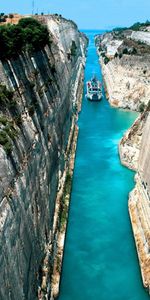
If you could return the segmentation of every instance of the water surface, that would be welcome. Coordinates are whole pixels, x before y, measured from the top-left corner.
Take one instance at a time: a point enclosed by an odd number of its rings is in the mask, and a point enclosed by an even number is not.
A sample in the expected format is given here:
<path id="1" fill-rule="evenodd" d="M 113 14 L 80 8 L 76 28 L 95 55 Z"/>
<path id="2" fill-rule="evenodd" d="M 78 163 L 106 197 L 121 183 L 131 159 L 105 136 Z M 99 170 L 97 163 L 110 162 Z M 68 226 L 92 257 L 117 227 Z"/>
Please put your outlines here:
<path id="1" fill-rule="evenodd" d="M 104 95 L 103 101 L 96 103 L 92 103 L 83 98 L 82 112 L 79 119 L 79 136 L 77 149 L 72 192 L 69 218 L 64 258 L 60 294 L 59 300 L 145 300 L 149 298 L 142 285 L 136 250 L 129 217 L 127 204 L 129 191 L 134 187 L 134 173 L 121 165 L 119 160 L 118 151 L 118 143 L 124 132 L 133 122 L 136 117 L 135 113 L 114 109 L 110 107 Z M 101 78 L 102 78 L 98 59 L 94 45 L 94 34 L 99 33 L 95 31 L 87 31 L 86 33 L 90 39 L 85 75 L 85 81 L 91 78 L 93 71 Z"/>

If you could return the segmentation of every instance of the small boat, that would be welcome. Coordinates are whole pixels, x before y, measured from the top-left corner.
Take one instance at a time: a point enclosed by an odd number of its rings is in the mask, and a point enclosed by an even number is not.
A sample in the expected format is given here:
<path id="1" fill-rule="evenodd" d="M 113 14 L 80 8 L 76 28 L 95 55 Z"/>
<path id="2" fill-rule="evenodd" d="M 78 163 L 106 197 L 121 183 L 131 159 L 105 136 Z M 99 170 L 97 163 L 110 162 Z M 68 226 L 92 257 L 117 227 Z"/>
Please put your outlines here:
<path id="1" fill-rule="evenodd" d="M 87 91 L 86 98 L 91 101 L 100 101 L 102 98 L 102 86 L 100 82 L 96 77 L 97 76 L 93 76 L 93 78 L 89 81 L 86 83 L 87 89 Z"/>

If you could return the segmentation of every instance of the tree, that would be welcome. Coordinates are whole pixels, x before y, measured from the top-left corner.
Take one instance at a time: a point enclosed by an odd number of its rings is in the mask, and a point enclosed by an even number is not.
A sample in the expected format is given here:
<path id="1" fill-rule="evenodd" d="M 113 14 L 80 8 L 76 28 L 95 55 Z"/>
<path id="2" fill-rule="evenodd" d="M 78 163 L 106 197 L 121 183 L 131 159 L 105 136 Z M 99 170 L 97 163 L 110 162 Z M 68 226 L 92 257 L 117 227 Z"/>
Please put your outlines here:
<path id="1" fill-rule="evenodd" d="M 0 26 L 0 59 L 7 59 L 18 55 L 23 49 L 32 52 L 43 48 L 47 43 L 48 45 L 50 41 L 49 38 L 49 33 L 46 26 L 44 26 L 36 20 L 32 18 L 25 18 L 20 20 L 18 24 L 16 25 L 9 24 L 4 26 Z"/>
<path id="2" fill-rule="evenodd" d="M 12 22 L 12 18 L 13 20 L 14 16 L 13 14 L 9 14 L 9 18 L 11 19 L 11 24 Z"/>
<path id="3" fill-rule="evenodd" d="M 142 102 L 139 107 L 139 110 L 141 113 L 144 112 L 145 106 L 144 102 Z"/>

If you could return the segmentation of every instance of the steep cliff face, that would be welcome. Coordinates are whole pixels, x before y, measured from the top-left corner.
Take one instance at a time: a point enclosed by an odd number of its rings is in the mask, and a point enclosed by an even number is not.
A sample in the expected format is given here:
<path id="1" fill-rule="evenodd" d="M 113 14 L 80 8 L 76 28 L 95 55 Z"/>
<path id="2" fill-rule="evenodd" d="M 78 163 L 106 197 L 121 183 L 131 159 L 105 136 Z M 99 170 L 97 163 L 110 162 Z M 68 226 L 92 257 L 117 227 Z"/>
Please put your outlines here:
<path id="1" fill-rule="evenodd" d="M 115 107 L 120 107 L 138 111 L 141 103 L 147 104 L 150 98 L 149 75 L 150 77 L 150 63 L 149 56 L 143 58 L 143 57 L 124 55 L 122 58 L 117 58 L 119 57 L 113 59 L 105 65 L 103 59 L 101 59 L 102 69 L 105 80 L 105 85 L 107 93 L 108 99 L 111 105 Z M 145 72 L 146 69 L 146 74 Z"/>
<path id="2" fill-rule="evenodd" d="M 119 107 L 139 111 L 142 104 L 143 105 L 147 105 L 150 98 L 150 88 L 149 84 L 150 68 L 150 47 L 146 40 L 150 40 L 150 32 L 137 32 L 130 30 L 123 30 L 104 34 L 96 38 L 97 49 L 100 56 L 100 61 L 104 78 L 104 81 L 108 99 L 111 105 L 115 107 Z M 141 40 L 141 36 L 143 36 L 143 40 Z"/>
<path id="3" fill-rule="evenodd" d="M 1 249 L 0 253 L 1 273 L 0 299 L 38 299 L 38 287 L 41 283 L 43 259 L 49 246 L 51 270 L 53 266 L 53 258 L 56 252 L 55 245 L 57 238 L 53 229 L 53 224 L 56 196 L 66 169 L 68 157 L 67 156 L 69 135 L 74 131 L 77 115 L 77 106 L 81 91 L 85 59 L 86 39 L 78 30 L 74 23 L 58 17 L 42 17 L 43 22 L 47 24 L 51 39 L 51 45 L 31 55 L 23 53 L 18 58 L 0 63 L 0 84 L 14 91 L 14 103 L 12 107 L 2 107 L 0 114 L 0 133 L 10 125 L 13 132 L 13 137 L 8 134 L 6 144 L 1 142 L 0 149 L 0 233 Z M 7 141 L 11 147 L 11 152 L 8 148 Z M 74 53 L 71 48 L 75 45 Z"/>
<path id="4" fill-rule="evenodd" d="M 131 220 L 133 230 L 137 249 L 141 270 L 143 282 L 144 286 L 150 291 L 150 220 L 149 222 L 150 214 L 150 207 L 149 203 L 150 199 L 150 134 L 149 136 L 150 128 L 150 115 L 148 115 L 147 120 L 145 124 L 142 138 L 140 155 L 139 157 L 138 172 L 136 175 L 136 184 L 134 190 L 130 193 L 129 202 L 129 209 Z"/>
<path id="5" fill-rule="evenodd" d="M 112 106 L 126 108 L 133 110 L 139 110 L 142 112 L 131 127 L 125 134 L 119 144 L 119 151 L 121 163 L 131 169 L 137 172 L 135 178 L 136 183 L 135 187 L 129 196 L 129 202 L 128 202 L 130 217 L 134 235 L 141 271 L 144 286 L 150 291 L 150 203 L 150 130 L 150 92 L 149 83 L 150 67 L 149 63 L 150 51 L 150 33 L 148 27 L 141 27 L 140 31 L 124 30 L 115 31 L 111 33 L 107 33 L 103 36 L 98 36 L 96 40 L 98 52 L 101 56 L 100 60 L 102 65 L 105 86 L 109 102 Z"/>
<path id="6" fill-rule="evenodd" d="M 132 128 L 129 128 L 121 140 L 119 144 L 119 151 L 120 157 L 122 164 L 135 171 L 137 171 L 138 170 L 139 158 L 142 140 L 142 136 L 145 124 L 149 113 L 147 112 L 149 111 L 145 111 L 145 112 L 139 115 L 139 116 L 131 127 Z"/>

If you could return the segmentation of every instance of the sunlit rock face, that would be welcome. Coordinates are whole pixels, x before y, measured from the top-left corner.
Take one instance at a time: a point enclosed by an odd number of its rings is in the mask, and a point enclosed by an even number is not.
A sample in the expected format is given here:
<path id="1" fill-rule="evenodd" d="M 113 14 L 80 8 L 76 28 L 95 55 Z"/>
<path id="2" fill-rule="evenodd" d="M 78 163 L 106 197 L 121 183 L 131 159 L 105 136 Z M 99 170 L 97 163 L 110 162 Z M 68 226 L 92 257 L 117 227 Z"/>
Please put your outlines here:
<path id="1" fill-rule="evenodd" d="M 135 122 L 124 135 L 119 144 L 119 151 L 121 163 L 131 169 L 137 172 L 135 178 L 135 187 L 129 196 L 129 200 L 128 204 L 130 217 L 138 255 L 142 278 L 144 287 L 150 290 L 150 207 L 149 203 L 150 199 L 150 83 L 150 36 L 149 27 L 143 26 L 138 31 L 128 30 L 122 30 L 105 34 L 101 36 L 96 37 L 96 43 L 101 62 L 105 86 L 110 104 L 115 107 L 120 107 L 125 109 L 136 110 L 141 112 Z M 110 51 L 107 50 L 111 50 L 112 55 L 109 56 Z M 121 42 L 119 46 L 118 40 Z"/>
<path id="2" fill-rule="evenodd" d="M 124 31 L 113 32 L 107 33 L 101 36 L 96 36 L 96 44 L 102 67 L 102 70 L 108 99 L 111 105 L 115 107 L 120 107 L 125 109 L 129 109 L 139 111 L 141 104 L 147 105 L 150 98 L 150 87 L 149 83 L 150 73 L 150 46 L 149 42 L 150 38 L 150 33 L 142 31 L 122 30 Z"/>
<path id="3" fill-rule="evenodd" d="M 140 152 L 142 143 L 142 136 L 145 125 L 146 122 L 149 114 L 148 111 L 143 112 L 145 113 L 139 115 L 139 116 L 131 127 L 132 128 L 129 128 L 121 140 L 119 144 L 119 151 L 121 162 L 122 164 L 135 171 L 138 171 L 139 161 Z"/>
<path id="4" fill-rule="evenodd" d="M 150 198 L 150 137 L 149 133 L 150 127 L 150 115 L 148 115 L 143 131 L 142 139 L 141 144 L 141 148 L 138 163 L 138 172 L 136 175 L 136 184 L 134 190 L 130 193 L 129 204 L 129 210 L 135 239 L 139 260 L 143 282 L 144 286 L 149 290 L 150 286 L 150 224 L 149 220 L 150 216 L 150 208 L 149 204 Z"/>
<path id="5" fill-rule="evenodd" d="M 149 84 L 150 68 L 150 59 L 149 61 L 150 56 L 144 57 L 133 56 L 123 55 L 122 59 L 116 58 L 112 60 L 106 64 L 102 63 L 105 83 L 108 97 L 109 101 L 112 106 L 125 108 L 138 111 L 141 103 L 148 104 L 150 97 L 150 88 Z"/>
<path id="6" fill-rule="evenodd" d="M 85 60 L 85 51 L 87 43 L 86 38 L 78 30 L 76 25 L 72 22 L 59 17 L 50 16 L 52 17 L 42 17 L 42 21 L 47 25 L 50 33 L 51 45 L 35 53 L 32 57 L 27 53 L 23 53 L 16 59 L 3 62 L 0 63 L 0 83 L 6 85 L 8 89 L 13 89 L 17 107 L 19 118 L 13 125 L 17 133 L 12 142 L 12 151 L 8 156 L 3 146 L 0 146 L 0 233 L 1 250 L 0 253 L 1 275 L 0 300 L 15 299 L 37 299 L 38 295 L 38 286 L 41 282 L 41 267 L 44 257 L 47 245 L 53 245 L 54 238 L 52 230 L 56 196 L 64 169 L 66 159 L 65 154 L 67 146 L 70 129 L 73 124 L 77 101 L 79 96 L 78 87 L 83 77 L 83 71 Z M 12 112 L 7 109 L 6 115 L 9 120 L 13 120 Z M 72 41 L 76 46 L 76 52 L 72 56 L 71 51 Z M 51 259 L 51 265 L 53 265 L 53 253 Z M 3 115 L 2 110 L 0 114 Z"/>
<path id="7" fill-rule="evenodd" d="M 139 41 L 143 43 L 145 43 L 150 46 L 150 32 L 137 31 L 133 31 L 131 37 L 133 40 Z"/>

